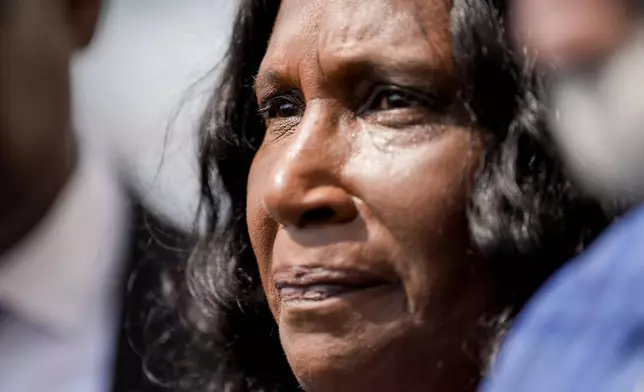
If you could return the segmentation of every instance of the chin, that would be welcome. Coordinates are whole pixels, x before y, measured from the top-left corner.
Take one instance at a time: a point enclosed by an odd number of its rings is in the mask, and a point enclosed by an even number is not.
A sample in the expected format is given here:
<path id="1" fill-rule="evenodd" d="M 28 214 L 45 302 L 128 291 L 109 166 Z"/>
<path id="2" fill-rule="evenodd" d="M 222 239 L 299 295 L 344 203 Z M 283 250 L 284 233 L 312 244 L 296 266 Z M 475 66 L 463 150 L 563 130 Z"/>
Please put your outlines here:
<path id="1" fill-rule="evenodd" d="M 409 392 L 431 390 L 447 391 L 451 390 L 474 391 L 480 372 L 480 362 L 472 359 L 477 354 L 463 355 L 463 340 L 449 328 L 440 329 L 443 336 L 436 335 L 438 328 L 414 320 L 412 316 L 391 320 L 373 320 L 354 315 L 327 325 L 326 331 L 316 324 L 316 318 L 310 319 L 309 329 L 280 324 L 280 337 L 290 365 L 301 386 L 308 392 Z"/>
<path id="2" fill-rule="evenodd" d="M 397 384 L 394 389 L 383 389 L 384 377 L 396 379 L 389 364 L 402 356 L 395 353 L 412 334 L 413 324 L 408 312 L 404 293 L 398 290 L 381 289 L 317 302 L 282 305 L 278 322 L 282 345 L 295 375 L 306 391 L 311 392 L 331 391 L 335 392 L 382 391 L 393 391 L 400 390 Z"/>
<path id="3" fill-rule="evenodd" d="M 423 392 L 428 390 L 474 392 L 480 377 L 480 362 L 470 356 L 463 355 L 462 342 L 455 344 L 436 343 L 436 339 L 431 339 L 409 326 L 403 324 L 378 331 L 378 336 L 363 336 L 358 332 L 351 338 L 322 334 L 318 335 L 283 337 L 285 350 L 294 373 L 304 390 L 310 392 Z"/>
<path id="4" fill-rule="evenodd" d="M 355 289 L 339 288 L 323 284 L 307 290 L 283 290 L 281 296 L 273 298 L 282 346 L 295 376 L 307 392 L 386 392 L 435 390 L 440 391 L 456 390 L 465 392 L 474 390 L 481 368 L 477 321 L 484 312 L 485 301 L 473 301 L 469 291 L 448 301 L 440 295 L 430 300 L 431 294 L 420 291 L 407 289 L 401 283 L 384 284 Z M 472 349 L 465 353 L 464 346 Z"/>
<path id="5" fill-rule="evenodd" d="M 408 343 L 404 325 L 394 324 L 385 326 L 371 325 L 357 326 L 353 333 L 338 335 L 327 333 L 293 335 L 282 334 L 283 345 L 290 364 L 299 382 L 307 392 L 351 392 L 370 391 L 387 392 L 401 391 L 401 380 L 406 377 L 400 359 L 409 358 Z"/>

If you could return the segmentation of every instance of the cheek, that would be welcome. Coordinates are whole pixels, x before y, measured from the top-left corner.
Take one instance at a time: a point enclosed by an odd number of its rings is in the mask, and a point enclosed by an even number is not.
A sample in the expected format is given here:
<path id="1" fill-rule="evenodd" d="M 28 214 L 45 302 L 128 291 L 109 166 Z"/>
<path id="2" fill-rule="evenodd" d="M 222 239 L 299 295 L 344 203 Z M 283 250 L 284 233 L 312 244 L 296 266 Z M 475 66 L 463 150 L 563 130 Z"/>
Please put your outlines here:
<path id="1" fill-rule="evenodd" d="M 365 202 L 381 230 L 394 245 L 400 261 L 396 267 L 403 281 L 410 304 L 410 311 L 423 318 L 422 311 L 430 298 L 443 298 L 452 290 L 455 281 L 465 279 L 475 262 L 470 255 L 466 208 L 474 176 L 483 152 L 482 143 L 477 133 L 467 130 L 453 129 L 431 140 L 424 141 L 413 146 L 409 145 L 386 152 L 379 148 L 365 146 L 351 167 Z"/>
<path id="2" fill-rule="evenodd" d="M 271 272 L 271 267 L 273 248 L 277 231 L 277 225 L 269 216 L 264 206 L 262 196 L 267 184 L 268 173 L 270 172 L 270 165 L 259 151 L 252 164 L 247 185 L 246 218 L 251 244 L 256 260 L 263 287 L 268 299 L 272 312 L 276 314 L 274 303 L 275 294 L 273 288 Z"/>
<path id="3" fill-rule="evenodd" d="M 483 152 L 481 140 L 477 133 L 463 129 L 448 130 L 433 139 L 414 144 L 384 149 L 368 141 L 363 142 L 359 153 L 348 169 L 349 175 L 356 180 L 362 196 L 369 207 L 396 237 L 417 237 L 418 233 L 439 232 L 443 231 L 448 220 L 455 214 L 463 214 L 476 169 Z"/>

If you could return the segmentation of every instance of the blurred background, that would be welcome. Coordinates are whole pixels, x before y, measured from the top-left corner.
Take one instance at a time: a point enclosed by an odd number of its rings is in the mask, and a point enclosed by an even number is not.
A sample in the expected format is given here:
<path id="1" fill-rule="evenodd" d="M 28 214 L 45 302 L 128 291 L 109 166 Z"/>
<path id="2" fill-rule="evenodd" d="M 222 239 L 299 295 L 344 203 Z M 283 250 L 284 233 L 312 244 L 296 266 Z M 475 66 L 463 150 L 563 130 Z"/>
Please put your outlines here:
<path id="1" fill-rule="evenodd" d="M 98 35 L 91 48 L 77 57 L 73 67 L 74 122 L 78 132 L 94 153 L 105 153 L 118 167 L 134 191 L 138 193 L 148 208 L 182 228 L 192 228 L 198 193 L 198 174 L 196 158 L 196 133 L 200 115 L 217 77 L 217 64 L 224 52 L 237 2 L 233 0 L 111 0 Z"/>

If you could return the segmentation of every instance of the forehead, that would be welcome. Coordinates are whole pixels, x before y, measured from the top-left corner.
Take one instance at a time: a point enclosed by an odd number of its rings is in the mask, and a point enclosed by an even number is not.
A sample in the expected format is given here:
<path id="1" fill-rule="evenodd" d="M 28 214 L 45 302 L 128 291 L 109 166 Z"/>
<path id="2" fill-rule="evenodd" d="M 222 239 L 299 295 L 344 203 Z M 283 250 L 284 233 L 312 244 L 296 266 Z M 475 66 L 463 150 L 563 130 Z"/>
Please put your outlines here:
<path id="1" fill-rule="evenodd" d="M 447 0 L 283 0 L 280 9 L 262 68 L 280 69 L 287 68 L 292 61 L 306 62 L 307 59 L 316 61 L 323 70 L 343 60 L 357 60 L 366 59 L 380 61 L 394 59 L 398 62 L 409 61 L 413 63 L 419 61 L 428 62 L 434 68 L 441 64 L 447 68 L 451 62 L 451 52 L 450 17 L 451 1 Z"/>

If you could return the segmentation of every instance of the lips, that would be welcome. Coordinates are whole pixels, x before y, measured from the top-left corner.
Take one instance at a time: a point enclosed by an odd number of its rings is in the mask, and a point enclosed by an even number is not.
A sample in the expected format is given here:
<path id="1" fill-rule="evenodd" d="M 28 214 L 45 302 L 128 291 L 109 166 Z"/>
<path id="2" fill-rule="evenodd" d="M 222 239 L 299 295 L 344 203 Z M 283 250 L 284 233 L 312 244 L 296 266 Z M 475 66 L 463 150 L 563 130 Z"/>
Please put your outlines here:
<path id="1" fill-rule="evenodd" d="M 376 288 L 393 284 L 392 280 L 383 277 L 372 272 L 354 269 L 344 269 L 317 267 L 299 267 L 275 272 L 274 276 L 275 286 L 280 295 L 281 300 L 286 303 L 291 302 L 318 302 Z"/>

